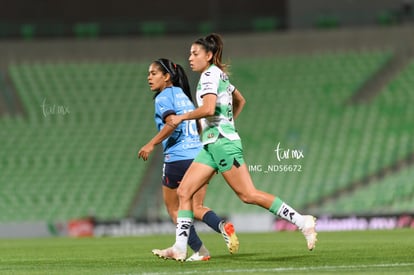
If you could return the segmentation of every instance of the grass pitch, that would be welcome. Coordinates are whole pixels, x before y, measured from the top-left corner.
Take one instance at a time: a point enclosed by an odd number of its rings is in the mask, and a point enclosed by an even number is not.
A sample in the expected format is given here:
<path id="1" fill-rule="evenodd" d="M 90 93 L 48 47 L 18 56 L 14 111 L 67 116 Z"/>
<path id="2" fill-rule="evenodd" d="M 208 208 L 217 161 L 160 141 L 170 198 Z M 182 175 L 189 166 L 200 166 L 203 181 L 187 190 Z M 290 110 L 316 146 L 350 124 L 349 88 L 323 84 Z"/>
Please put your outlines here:
<path id="1" fill-rule="evenodd" d="M 0 240 L 0 274 L 114 274 L 149 274 L 153 275 L 170 274 L 349 274 L 414 274 L 414 230 L 378 231 L 322 232 L 318 235 L 319 241 L 315 250 L 311 252 L 307 251 L 304 237 L 298 232 L 280 232 L 260 234 L 238 234 L 240 242 L 240 251 L 232 256 L 228 252 L 220 234 L 200 234 L 212 257 L 209 262 L 193 262 L 181 263 L 170 260 L 161 260 L 150 253 L 153 248 L 164 248 L 173 244 L 174 236 L 166 235 L 135 237 L 101 238 L 83 238 L 79 239 L 63 238 Z"/>

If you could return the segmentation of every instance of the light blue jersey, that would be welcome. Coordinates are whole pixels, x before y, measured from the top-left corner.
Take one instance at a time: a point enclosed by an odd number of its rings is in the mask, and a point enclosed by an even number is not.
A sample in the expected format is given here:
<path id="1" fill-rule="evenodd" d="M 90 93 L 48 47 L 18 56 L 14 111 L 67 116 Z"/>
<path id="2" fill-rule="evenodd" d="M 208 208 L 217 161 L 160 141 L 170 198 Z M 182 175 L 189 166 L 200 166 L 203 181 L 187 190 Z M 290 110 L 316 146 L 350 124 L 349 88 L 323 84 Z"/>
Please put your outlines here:
<path id="1" fill-rule="evenodd" d="M 164 153 L 164 162 L 170 162 L 183 160 L 194 159 L 202 147 L 195 120 L 186 120 L 179 124 L 172 134 L 162 142 Z M 184 93 L 180 87 L 166 87 L 155 99 L 155 121 L 158 131 L 165 127 L 165 123 L 164 119 L 169 115 L 174 114 L 180 115 L 191 111 L 195 109 L 194 105 L 188 97 Z"/>

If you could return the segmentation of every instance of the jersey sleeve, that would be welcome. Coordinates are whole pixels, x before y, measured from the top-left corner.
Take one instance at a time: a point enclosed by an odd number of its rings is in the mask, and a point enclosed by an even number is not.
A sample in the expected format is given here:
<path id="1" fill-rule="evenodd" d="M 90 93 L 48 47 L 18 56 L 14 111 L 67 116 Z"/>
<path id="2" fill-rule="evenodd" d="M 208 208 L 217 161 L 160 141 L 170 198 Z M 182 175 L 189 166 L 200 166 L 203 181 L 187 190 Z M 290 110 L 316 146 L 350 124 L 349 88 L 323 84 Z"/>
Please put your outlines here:
<path id="1" fill-rule="evenodd" d="M 217 95 L 218 91 L 219 82 L 220 76 L 217 71 L 213 70 L 208 70 L 202 74 L 200 78 L 200 82 L 199 82 L 201 87 L 200 91 L 199 96 L 202 97 L 207 94 L 213 94 Z"/>
<path id="2" fill-rule="evenodd" d="M 176 114 L 176 112 L 174 106 L 174 101 L 171 94 L 161 94 L 156 98 L 155 105 L 155 111 L 158 115 L 164 121 L 167 116 L 172 114 Z"/>

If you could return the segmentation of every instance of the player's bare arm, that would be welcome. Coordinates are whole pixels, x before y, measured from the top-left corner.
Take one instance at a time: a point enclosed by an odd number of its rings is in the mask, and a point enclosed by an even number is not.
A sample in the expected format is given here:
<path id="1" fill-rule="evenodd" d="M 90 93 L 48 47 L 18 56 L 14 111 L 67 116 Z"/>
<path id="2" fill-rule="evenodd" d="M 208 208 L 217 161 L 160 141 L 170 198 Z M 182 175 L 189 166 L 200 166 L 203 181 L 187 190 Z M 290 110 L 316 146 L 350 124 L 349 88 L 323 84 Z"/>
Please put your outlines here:
<path id="1" fill-rule="evenodd" d="M 234 119 L 237 119 L 238 116 L 241 112 L 246 102 L 245 98 L 243 96 L 239 90 L 235 89 L 232 95 L 233 99 L 233 115 Z"/>
<path id="2" fill-rule="evenodd" d="M 145 162 L 146 161 L 156 145 L 160 144 L 161 142 L 172 134 L 176 127 L 170 120 L 172 115 L 170 115 L 165 119 L 166 123 L 162 129 L 145 145 L 139 150 L 138 154 L 138 158 L 142 158 Z"/>
<path id="3" fill-rule="evenodd" d="M 214 115 L 215 111 L 217 96 L 214 94 L 207 94 L 203 96 L 203 104 L 199 107 L 197 108 L 193 111 L 186 113 L 185 114 L 176 116 L 177 115 L 171 115 L 171 121 L 174 125 L 178 125 L 180 123 L 184 120 L 189 120 L 203 118 L 205 117 Z"/>

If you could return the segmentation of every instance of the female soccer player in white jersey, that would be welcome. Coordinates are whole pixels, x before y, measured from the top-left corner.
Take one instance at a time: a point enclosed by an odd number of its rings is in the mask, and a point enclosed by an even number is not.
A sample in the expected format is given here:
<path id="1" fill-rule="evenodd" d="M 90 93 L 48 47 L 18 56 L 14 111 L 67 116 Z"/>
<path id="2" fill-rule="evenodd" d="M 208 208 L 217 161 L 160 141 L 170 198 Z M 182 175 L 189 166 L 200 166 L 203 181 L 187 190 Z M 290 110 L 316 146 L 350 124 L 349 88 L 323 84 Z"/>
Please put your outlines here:
<path id="1" fill-rule="evenodd" d="M 164 201 L 168 212 L 173 221 L 176 222 L 179 202 L 178 200 L 177 189 L 182 179 L 184 174 L 202 147 L 195 120 L 186 120 L 176 126 L 168 122 L 172 115 L 180 115 L 194 110 L 194 104 L 192 103 L 189 85 L 187 77 L 182 67 L 167 59 L 158 59 L 149 66 L 148 81 L 151 90 L 155 92 L 155 122 L 159 132 L 145 145 L 138 151 L 138 157 L 147 160 L 155 145 L 162 143 L 164 151 L 164 162 L 162 182 L 163 184 L 162 188 Z M 226 222 L 218 217 L 213 211 L 202 205 L 207 187 L 207 183 L 194 194 L 192 206 L 196 218 L 204 222 L 217 232 L 222 234 L 228 248 L 231 253 L 236 253 L 239 245 L 232 223 Z M 202 243 L 193 226 L 189 227 L 189 231 L 186 232 L 188 239 L 188 244 L 195 253 L 186 261 L 200 261 L 210 259 L 210 255 L 207 249 Z M 157 255 L 157 249 L 152 252 Z"/>
<path id="2" fill-rule="evenodd" d="M 242 95 L 229 81 L 226 71 L 226 65 L 222 63 L 222 57 L 223 45 L 221 37 L 217 34 L 211 34 L 195 41 L 191 46 L 189 60 L 192 70 L 201 74 L 196 93 L 198 108 L 190 112 L 172 116 L 170 123 L 177 125 L 184 121 L 197 119 L 201 121 L 202 132 L 201 137 L 203 148 L 188 169 L 178 189 L 179 203 L 175 243 L 172 247 L 159 251 L 159 255 L 166 255 L 179 261 L 183 261 L 186 257 L 186 245 L 189 225 L 193 222 L 194 210 L 192 206 L 194 195 L 217 171 L 221 173 L 227 183 L 244 203 L 258 205 L 268 210 L 272 213 L 298 226 L 306 238 L 308 250 L 312 250 L 315 246 L 317 234 L 315 230 L 316 220 L 313 216 L 301 214 L 274 195 L 256 189 L 253 183 L 243 157 L 242 143 L 234 125 L 234 120 L 242 110 L 245 101 Z"/>

